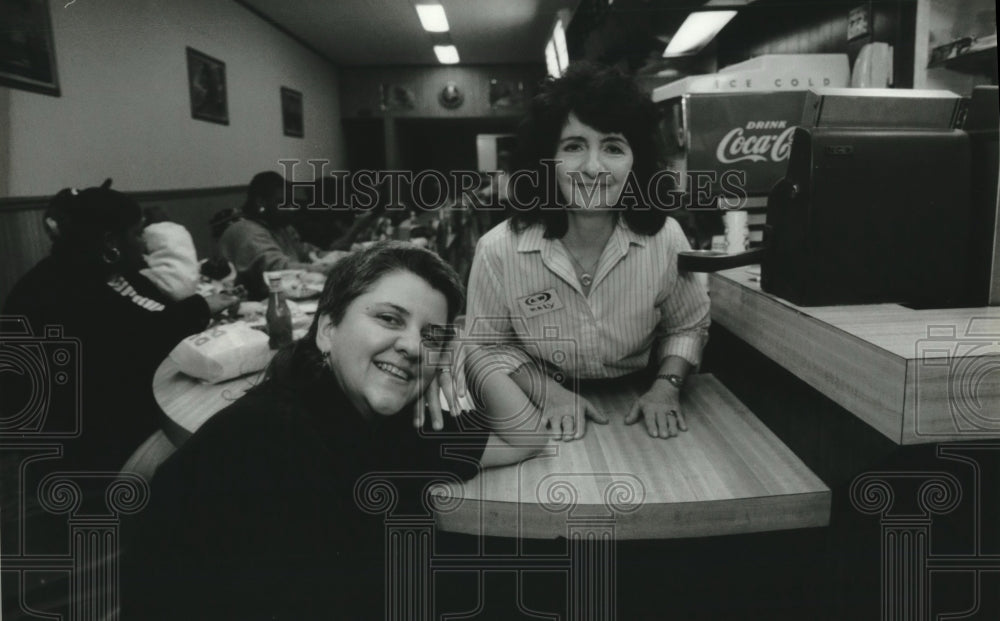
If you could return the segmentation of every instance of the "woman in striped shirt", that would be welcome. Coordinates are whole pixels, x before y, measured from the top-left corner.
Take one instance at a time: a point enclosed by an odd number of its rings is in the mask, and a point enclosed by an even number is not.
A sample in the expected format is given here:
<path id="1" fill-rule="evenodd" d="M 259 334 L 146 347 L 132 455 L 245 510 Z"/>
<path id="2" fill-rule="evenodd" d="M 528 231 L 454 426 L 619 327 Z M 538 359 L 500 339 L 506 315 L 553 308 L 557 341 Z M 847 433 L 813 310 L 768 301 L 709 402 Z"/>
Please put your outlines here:
<path id="1" fill-rule="evenodd" d="M 709 300 L 704 286 L 693 274 L 677 273 L 677 253 L 690 247 L 679 225 L 661 208 L 652 207 L 659 163 L 656 108 L 629 77 L 617 70 L 584 64 L 571 67 L 562 78 L 549 82 L 534 102 L 520 135 L 523 165 L 511 178 L 510 195 L 517 213 L 479 239 L 470 277 L 465 350 L 477 352 L 460 367 L 468 371 L 469 386 L 482 404 L 502 392 L 513 413 L 537 408 L 557 439 L 570 440 L 583 437 L 586 417 L 602 423 L 608 419 L 570 389 L 568 380 L 615 379 L 654 368 L 656 378 L 627 414 L 627 424 L 643 419 L 649 436 L 667 438 L 687 429 L 679 398 L 687 373 L 699 362 L 709 323 Z M 465 389 L 463 382 L 442 382 L 446 398 Z M 476 343 L 504 342 L 504 347 L 475 347 Z"/>

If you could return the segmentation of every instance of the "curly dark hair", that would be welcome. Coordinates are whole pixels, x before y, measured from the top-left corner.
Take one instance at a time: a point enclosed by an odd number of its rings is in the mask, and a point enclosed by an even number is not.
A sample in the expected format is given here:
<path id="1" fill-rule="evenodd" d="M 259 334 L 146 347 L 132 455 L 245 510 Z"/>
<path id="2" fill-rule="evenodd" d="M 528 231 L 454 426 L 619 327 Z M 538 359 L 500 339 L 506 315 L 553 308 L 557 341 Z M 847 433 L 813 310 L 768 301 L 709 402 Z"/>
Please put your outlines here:
<path id="1" fill-rule="evenodd" d="M 643 206 L 650 204 L 645 195 L 651 179 L 661 166 L 662 154 L 658 129 L 658 111 L 648 95 L 643 92 L 634 80 L 619 69 L 580 61 L 570 66 L 561 78 L 548 80 L 533 100 L 526 118 L 519 127 L 518 140 L 517 169 L 534 175 L 543 182 L 532 188 L 530 196 L 525 190 L 528 184 L 515 182 L 511 189 L 521 205 L 512 216 L 510 224 L 518 233 L 536 222 L 543 223 L 547 238 L 561 238 L 567 230 L 567 217 L 564 209 L 552 209 L 565 202 L 558 190 L 554 173 L 543 161 L 553 159 L 561 132 L 571 112 L 584 124 L 606 133 L 621 133 L 628 141 L 634 159 L 632 175 Z M 632 207 L 622 209 L 621 216 L 632 231 L 646 235 L 653 235 L 661 229 L 666 219 L 664 210 Z"/>

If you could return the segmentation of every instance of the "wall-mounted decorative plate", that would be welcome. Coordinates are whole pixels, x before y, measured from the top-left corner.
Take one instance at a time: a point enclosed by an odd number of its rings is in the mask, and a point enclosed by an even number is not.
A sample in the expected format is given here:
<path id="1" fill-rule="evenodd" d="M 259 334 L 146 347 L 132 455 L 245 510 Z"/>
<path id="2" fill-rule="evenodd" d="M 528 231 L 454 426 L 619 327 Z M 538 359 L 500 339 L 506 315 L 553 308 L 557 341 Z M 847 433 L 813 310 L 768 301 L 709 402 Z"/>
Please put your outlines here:
<path id="1" fill-rule="evenodd" d="M 460 107 L 464 101 L 464 96 L 458 87 L 457 83 L 450 81 L 444 87 L 439 94 L 439 101 L 442 106 L 449 109 L 454 109 Z"/>

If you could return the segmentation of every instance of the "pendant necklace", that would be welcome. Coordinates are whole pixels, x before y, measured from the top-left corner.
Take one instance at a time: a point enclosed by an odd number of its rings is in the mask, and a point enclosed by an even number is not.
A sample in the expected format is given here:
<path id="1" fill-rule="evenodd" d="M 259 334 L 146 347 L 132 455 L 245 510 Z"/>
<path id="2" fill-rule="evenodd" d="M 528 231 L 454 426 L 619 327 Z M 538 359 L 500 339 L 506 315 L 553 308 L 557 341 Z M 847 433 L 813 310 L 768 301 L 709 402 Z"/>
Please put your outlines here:
<path id="1" fill-rule="evenodd" d="M 579 275 L 579 281 L 584 287 L 589 288 L 593 281 L 593 277 L 592 273 L 596 268 L 600 258 L 599 256 L 590 270 L 586 269 L 581 262 L 576 257 L 572 251 L 563 243 L 567 253 L 571 259 L 581 271 Z"/>

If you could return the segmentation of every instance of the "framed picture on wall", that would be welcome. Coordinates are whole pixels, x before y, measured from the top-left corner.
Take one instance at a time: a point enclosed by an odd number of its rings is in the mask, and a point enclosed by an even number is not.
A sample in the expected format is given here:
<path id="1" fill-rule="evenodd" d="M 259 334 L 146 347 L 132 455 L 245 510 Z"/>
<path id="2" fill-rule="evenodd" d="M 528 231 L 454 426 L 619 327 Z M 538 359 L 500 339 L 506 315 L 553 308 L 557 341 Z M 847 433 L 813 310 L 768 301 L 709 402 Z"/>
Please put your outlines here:
<path id="1" fill-rule="evenodd" d="M 0 0 L 0 13 L 3 17 L 0 27 L 0 84 L 20 89 L 56 96 L 61 95 L 57 75 L 53 33 L 47 0 Z"/>
<path id="2" fill-rule="evenodd" d="M 285 87 L 280 87 L 283 130 L 284 135 L 294 137 L 304 137 L 304 118 L 302 93 L 298 91 Z"/>
<path id="3" fill-rule="evenodd" d="M 870 6 L 867 4 L 851 9 L 848 16 L 847 40 L 853 40 L 870 35 L 871 31 L 871 19 Z"/>
<path id="4" fill-rule="evenodd" d="M 197 119 L 225 125 L 229 124 L 225 63 L 209 56 L 192 48 L 186 47 L 187 57 L 188 78 L 192 117 Z"/>

